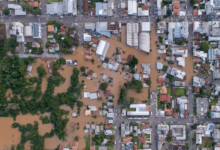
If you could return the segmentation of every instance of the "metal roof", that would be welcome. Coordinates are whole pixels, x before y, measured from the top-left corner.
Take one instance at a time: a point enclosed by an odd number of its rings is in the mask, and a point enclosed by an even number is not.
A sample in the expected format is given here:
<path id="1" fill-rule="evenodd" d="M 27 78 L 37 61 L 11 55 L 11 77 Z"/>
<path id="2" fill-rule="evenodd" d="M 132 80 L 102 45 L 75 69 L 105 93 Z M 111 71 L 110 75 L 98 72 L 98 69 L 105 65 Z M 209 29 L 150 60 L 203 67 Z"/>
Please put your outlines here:
<path id="1" fill-rule="evenodd" d="M 39 24 L 35 23 L 33 23 L 33 37 L 36 38 L 41 38 L 41 28 Z"/>
<path id="2" fill-rule="evenodd" d="M 97 55 L 101 56 L 101 60 L 104 60 L 105 57 L 109 48 L 110 44 L 109 42 L 102 40 L 100 40 L 100 42 L 98 46 L 96 51 L 96 55 Z"/>
<path id="3" fill-rule="evenodd" d="M 46 4 L 46 14 L 57 14 L 62 15 L 63 11 L 63 3 L 61 2 L 53 2 L 55 3 Z"/>
<path id="4" fill-rule="evenodd" d="M 141 29 L 142 33 L 144 31 L 151 31 L 150 24 L 150 22 L 142 22 L 141 25 Z"/>
<path id="5" fill-rule="evenodd" d="M 141 32 L 139 35 L 139 49 L 149 53 L 150 51 L 150 37 L 149 33 L 145 32 Z"/>
<path id="6" fill-rule="evenodd" d="M 107 14 L 108 9 L 107 5 L 109 5 L 107 3 L 97 2 L 96 3 L 96 8 L 95 6 L 96 10 L 96 16 L 106 16 Z"/>
<path id="7" fill-rule="evenodd" d="M 137 13 L 137 1 L 135 0 L 128 0 L 128 15 L 136 15 Z"/>

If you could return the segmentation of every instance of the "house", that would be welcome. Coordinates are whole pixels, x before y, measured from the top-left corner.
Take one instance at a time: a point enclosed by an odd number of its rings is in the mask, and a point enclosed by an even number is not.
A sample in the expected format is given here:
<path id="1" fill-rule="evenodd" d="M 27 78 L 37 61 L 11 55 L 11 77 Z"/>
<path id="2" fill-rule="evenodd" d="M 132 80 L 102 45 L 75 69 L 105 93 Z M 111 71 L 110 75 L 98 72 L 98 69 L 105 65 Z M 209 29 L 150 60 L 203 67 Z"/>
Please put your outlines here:
<path id="1" fill-rule="evenodd" d="M 164 83 L 164 79 L 162 78 L 158 78 L 157 81 L 159 83 Z"/>
<path id="2" fill-rule="evenodd" d="M 200 92 L 200 88 L 198 87 L 194 87 L 194 89 L 195 93 L 199 93 Z"/>
<path id="3" fill-rule="evenodd" d="M 201 60 L 205 61 L 208 55 L 207 53 L 204 53 L 204 51 L 200 51 L 195 49 L 193 49 L 193 55 L 195 60 L 197 58 L 203 59 Z M 195 61 L 197 62 L 198 60 L 198 59 Z M 196 57 L 196 58 L 195 58 L 195 57 Z"/>
<path id="4" fill-rule="evenodd" d="M 10 35 L 14 35 L 16 37 L 16 41 L 20 43 L 25 41 L 24 36 L 24 25 L 20 22 L 11 22 L 13 23 L 9 24 L 9 31 Z"/>
<path id="5" fill-rule="evenodd" d="M 202 134 L 196 134 L 196 144 L 202 144 Z"/>
<path id="6" fill-rule="evenodd" d="M 151 70 L 150 67 L 150 63 L 142 63 L 143 71 L 144 74 L 150 75 Z"/>
<path id="7" fill-rule="evenodd" d="M 68 32 L 68 28 L 64 27 L 65 26 L 60 26 L 60 30 L 59 34 L 64 35 Z"/>
<path id="8" fill-rule="evenodd" d="M 127 9 L 128 15 L 137 15 L 137 1 L 135 0 L 128 0 L 127 5 Z"/>
<path id="9" fill-rule="evenodd" d="M 160 89 L 160 94 L 167 94 L 167 90 L 166 86 L 161 86 Z"/>
<path id="10" fill-rule="evenodd" d="M 167 95 L 160 95 L 159 97 L 159 101 L 165 101 L 169 103 L 170 101 L 170 95 L 169 94 Z"/>
<path id="11" fill-rule="evenodd" d="M 135 22 L 131 23 L 129 21 L 126 25 L 126 34 L 127 32 L 126 36 L 127 42 L 126 41 L 127 45 L 131 46 L 138 47 L 138 38 L 139 28 L 139 24 L 137 23 L 133 23 Z M 145 34 L 143 34 L 143 36 L 148 36 Z"/>
<path id="12" fill-rule="evenodd" d="M 83 40 L 86 42 L 90 42 L 92 38 L 91 35 L 87 34 L 88 33 L 83 33 Z"/>
<path id="13" fill-rule="evenodd" d="M 140 134 L 142 135 L 138 136 L 138 143 L 140 143 L 145 144 L 147 140 L 146 136 L 144 135 L 146 134 Z"/>
<path id="14" fill-rule="evenodd" d="M 100 126 L 98 125 L 96 125 L 95 131 L 95 135 L 99 135 L 100 133 Z"/>
<path id="15" fill-rule="evenodd" d="M 185 130 L 186 126 L 184 125 L 170 125 L 170 130 L 172 130 L 172 136 L 174 136 L 178 142 L 179 139 L 180 140 L 186 140 L 186 128 Z"/>
<path id="16" fill-rule="evenodd" d="M 220 15 L 219 10 L 219 4 L 218 6 L 219 0 L 209 0 L 211 1 L 207 1 L 205 4 L 205 9 L 206 15 Z"/>
<path id="17" fill-rule="evenodd" d="M 163 64 L 159 62 L 157 62 L 156 66 L 157 64 L 157 69 L 160 70 L 164 69 L 163 68 Z"/>
<path id="18" fill-rule="evenodd" d="M 14 15 L 17 16 L 22 16 L 26 15 L 27 12 L 23 10 L 21 5 L 13 4 L 8 4 L 8 9 L 13 9 L 14 11 Z"/>
<path id="19" fill-rule="evenodd" d="M 201 87 L 205 85 L 205 80 L 202 78 L 200 78 L 196 76 L 194 76 L 193 79 L 193 86 L 196 87 Z"/>
<path id="20" fill-rule="evenodd" d="M 59 51 L 59 43 L 54 43 L 56 44 L 49 44 L 49 50 Z"/>
<path id="21" fill-rule="evenodd" d="M 87 14 L 88 12 L 88 1 L 86 0 L 84 1 L 83 2 L 83 10 L 84 14 Z"/>
<path id="22" fill-rule="evenodd" d="M 167 6 L 165 6 L 161 8 L 162 4 L 161 5 L 162 1 L 163 0 L 159 0 L 155 1 L 157 2 L 156 6 L 157 6 L 156 10 L 157 8 L 157 15 L 159 16 L 163 16 L 167 14 Z"/>
<path id="23" fill-rule="evenodd" d="M 110 90 L 104 90 L 104 95 L 109 96 L 113 95 Z"/>
<path id="24" fill-rule="evenodd" d="M 167 116 L 172 116 L 172 108 L 168 109 L 166 106 L 164 110 Z"/>
<path id="25" fill-rule="evenodd" d="M 172 67 L 168 66 L 166 73 L 170 75 L 180 79 L 183 80 L 185 78 L 186 74 L 186 73 L 174 67 Z"/>
<path id="26" fill-rule="evenodd" d="M 40 48 L 40 44 L 37 42 L 32 42 L 32 47 Z"/>
<path id="27" fill-rule="evenodd" d="M 185 87 L 185 82 L 181 81 L 174 81 L 173 84 L 175 87 Z"/>
<path id="28" fill-rule="evenodd" d="M 180 113 L 180 117 L 183 118 L 187 116 L 185 114 L 184 116 L 184 111 L 187 110 L 187 97 L 182 96 L 182 97 L 177 98 L 177 103 L 179 106 Z M 188 117 L 188 114 L 187 115 Z"/>
<path id="29" fill-rule="evenodd" d="M 78 142 L 77 141 L 73 141 L 73 143 L 72 150 L 78 150 Z"/>
<path id="30" fill-rule="evenodd" d="M 215 142 L 219 142 L 220 140 L 220 130 L 218 129 L 214 129 L 212 135 L 213 138 Z"/>
<path id="31" fill-rule="evenodd" d="M 132 141 L 132 137 L 126 137 L 122 139 L 122 142 L 125 143 L 130 143 Z"/>
<path id="32" fill-rule="evenodd" d="M 52 25 L 48 25 L 47 28 L 48 28 L 48 32 L 54 32 L 55 30 L 54 31 L 54 26 Z"/>
<path id="33" fill-rule="evenodd" d="M 130 116 L 149 116 L 149 111 L 145 110 L 147 109 L 147 105 L 145 104 L 131 104 L 130 107 L 133 111 L 127 111 L 127 115 Z"/>
<path id="34" fill-rule="evenodd" d="M 208 107 L 208 99 L 206 98 L 196 98 L 196 105 L 197 111 L 197 115 L 202 116 L 206 115 Z"/>
<path id="35" fill-rule="evenodd" d="M 90 50 L 85 50 L 84 53 L 86 55 L 91 55 L 92 51 Z"/>
<path id="36" fill-rule="evenodd" d="M 218 49 L 209 49 L 208 52 L 208 59 L 207 57 L 208 61 L 212 62 L 215 61 L 220 54 L 220 50 Z"/>
<path id="37" fill-rule="evenodd" d="M 99 44 L 96 51 L 96 55 L 98 55 L 101 60 L 104 61 L 106 55 L 110 45 L 110 43 L 106 41 L 102 40 L 100 40 Z"/>
<path id="38" fill-rule="evenodd" d="M 30 1 L 29 4 L 29 6 L 36 8 L 38 8 L 38 1 Z"/>
<path id="39" fill-rule="evenodd" d="M 149 15 L 149 6 L 145 5 L 141 6 L 143 7 L 138 7 L 137 10 L 138 13 L 136 14 L 140 17 L 148 17 Z"/>
<path id="40" fill-rule="evenodd" d="M 173 2 L 173 15 L 179 15 L 180 11 L 180 1 L 176 0 L 174 1 Z"/>
<path id="41" fill-rule="evenodd" d="M 91 61 L 92 60 L 92 56 L 86 55 L 84 57 L 85 60 Z"/>

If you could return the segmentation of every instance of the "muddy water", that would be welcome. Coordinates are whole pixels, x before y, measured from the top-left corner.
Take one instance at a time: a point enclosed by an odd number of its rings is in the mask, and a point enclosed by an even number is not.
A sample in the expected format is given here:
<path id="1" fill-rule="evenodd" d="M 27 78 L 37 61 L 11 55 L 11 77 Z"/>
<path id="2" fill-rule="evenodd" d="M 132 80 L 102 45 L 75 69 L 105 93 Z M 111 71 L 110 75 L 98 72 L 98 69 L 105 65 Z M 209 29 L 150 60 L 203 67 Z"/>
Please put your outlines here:
<path id="1" fill-rule="evenodd" d="M 0 130 L 0 149 L 2 149 L 6 147 L 8 147 L 10 148 L 13 143 L 15 146 L 20 143 L 21 136 L 21 132 L 18 131 L 18 128 L 11 128 L 11 125 L 14 123 L 13 118 L 8 118 L 10 117 L 4 118 L 5 117 L 0 117 L 0 121 L 2 122 Z M 25 125 L 29 123 L 34 124 L 34 121 L 36 121 L 39 123 L 38 130 L 40 135 L 43 136 L 46 132 L 50 132 L 53 127 L 53 125 L 51 124 L 42 124 L 42 122 L 43 121 L 39 120 L 39 116 L 35 115 L 34 116 L 29 114 L 25 115 L 20 115 L 17 117 L 15 122 L 16 122 L 22 125 Z M 44 115 L 48 115 L 50 114 L 46 114 Z M 5 136 L 2 136 L 3 135 Z"/>
<path id="2" fill-rule="evenodd" d="M 93 122 L 97 123 L 104 122 L 105 118 L 99 116 L 95 119 L 90 116 L 85 116 L 84 113 L 87 105 L 94 105 L 98 108 L 100 107 L 102 102 L 106 102 L 105 97 L 101 91 L 100 96 L 104 100 L 97 100 L 81 99 L 82 102 L 84 102 L 85 106 L 82 107 L 80 115 L 76 118 L 71 117 L 72 112 L 77 112 L 76 107 L 72 110 L 67 106 L 63 105 L 59 108 L 71 111 L 67 117 L 71 120 L 67 124 L 66 128 L 67 136 L 65 141 L 59 140 L 57 136 L 47 139 L 45 139 L 45 149 L 52 149 L 56 148 L 59 144 L 67 147 L 73 140 L 75 136 L 79 136 L 79 150 L 81 150 L 85 148 L 84 136 L 89 133 L 85 134 L 83 129 L 86 123 L 90 123 Z M 119 97 L 120 91 L 126 81 L 122 78 L 127 74 L 124 72 L 114 72 L 107 69 L 103 69 L 97 66 L 101 66 L 101 62 L 97 62 L 97 57 L 93 51 L 92 56 L 95 61 L 93 65 L 90 61 L 84 61 L 83 47 L 78 47 L 76 51 L 73 55 L 64 55 L 63 57 L 66 59 L 78 60 L 78 69 L 82 66 L 88 67 L 88 70 L 92 70 L 97 73 L 98 77 L 97 79 L 90 80 L 86 80 L 84 76 L 80 76 L 79 79 L 80 81 L 84 80 L 84 83 L 86 87 L 84 91 L 89 92 L 94 92 L 98 90 L 99 83 L 102 82 L 102 77 L 100 74 L 105 74 L 114 79 L 114 85 L 109 85 L 107 89 L 109 89 L 114 96 L 114 105 L 117 105 L 117 101 Z M 154 26 L 151 29 L 151 47 L 152 51 L 149 55 L 144 52 L 135 49 L 126 45 L 125 32 L 125 26 L 122 26 L 122 43 L 118 42 L 116 37 L 108 38 L 101 38 L 111 43 L 108 51 L 107 56 L 111 57 L 114 51 L 114 47 L 118 47 L 121 51 L 124 50 L 126 55 L 121 55 L 122 60 L 125 64 L 128 54 L 133 54 L 139 60 L 139 64 L 137 66 L 137 73 L 143 72 L 142 71 L 141 63 L 151 63 L 151 75 L 150 75 L 152 83 L 151 90 L 156 90 L 157 85 L 157 80 L 158 76 L 162 74 L 162 70 L 160 73 L 156 70 L 156 63 L 158 60 L 156 58 L 161 55 L 156 53 L 156 47 L 155 42 L 157 39 L 156 34 L 156 30 Z M 63 69 L 58 70 L 62 76 L 66 78 L 66 81 L 58 87 L 55 87 L 54 96 L 58 93 L 66 92 L 70 84 L 70 78 L 72 74 L 73 66 L 62 66 Z M 15 143 L 19 141 L 20 137 L 20 132 L 13 132 L 17 130 L 9 128 L 13 122 L 11 118 L 5 118 L 11 121 L 5 121 L 0 118 L 0 121 L 7 122 L 7 125 L 0 129 L 0 135 L 6 131 L 4 130 L 10 130 L 11 135 L 7 138 L 4 139 L 3 145 L 0 144 L 0 148 L 5 145 L 5 142 L 9 146 L 12 140 L 11 134 L 15 134 L 13 140 L 18 139 Z M 193 70 L 192 60 L 192 56 L 189 56 L 186 60 L 186 67 L 184 68 L 180 67 L 175 64 L 171 65 L 180 69 L 187 73 L 187 77 L 186 84 L 190 81 L 192 76 L 194 75 Z M 133 97 L 139 102 L 143 101 L 148 99 L 148 88 L 143 88 L 142 93 L 137 94 L 135 90 L 128 90 L 128 97 Z M 35 120 L 40 120 L 38 115 L 34 120 L 32 116 L 26 115 L 28 116 L 20 116 L 16 119 L 22 124 L 31 123 Z M 36 68 L 42 64 L 46 69 L 47 63 L 40 60 L 42 59 L 37 59 L 32 72 L 33 75 L 37 75 Z M 39 131 L 42 136 L 45 132 L 49 132 L 52 126 L 45 126 L 39 125 L 39 130 Z M 47 83 L 46 78 L 43 78 L 42 89 L 43 94 L 47 87 Z M 79 130 L 74 129 L 69 125 L 72 123 L 79 123 Z M 169 65 L 162 60 L 158 61 L 167 65 Z M 48 72 L 47 76 L 48 78 L 50 74 Z M 109 62 L 113 61 L 111 58 Z M 40 125 L 41 121 L 39 121 Z M 26 145 L 28 146 L 28 142 Z"/>

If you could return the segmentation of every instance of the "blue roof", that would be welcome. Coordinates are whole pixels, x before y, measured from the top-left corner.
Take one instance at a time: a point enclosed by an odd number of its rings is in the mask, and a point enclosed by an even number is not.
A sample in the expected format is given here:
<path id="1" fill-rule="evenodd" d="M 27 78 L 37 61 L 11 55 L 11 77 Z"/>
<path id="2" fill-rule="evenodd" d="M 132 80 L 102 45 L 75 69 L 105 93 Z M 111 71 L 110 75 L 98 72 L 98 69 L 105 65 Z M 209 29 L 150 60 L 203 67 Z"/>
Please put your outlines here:
<path id="1" fill-rule="evenodd" d="M 209 130 L 213 130 L 214 126 L 215 125 L 210 125 L 209 128 Z"/>
<path id="2" fill-rule="evenodd" d="M 103 9 L 102 8 L 102 2 L 96 2 L 96 8 L 95 6 L 96 10 L 96 16 L 102 15 L 103 14 L 99 14 L 99 10 Z"/>
<path id="3" fill-rule="evenodd" d="M 168 42 L 172 43 L 173 41 L 173 30 L 172 29 L 168 29 L 169 34 L 168 35 Z"/>
<path id="4" fill-rule="evenodd" d="M 181 38 L 181 27 L 175 27 L 174 32 L 174 38 Z"/>
<path id="5" fill-rule="evenodd" d="M 33 23 L 33 36 L 35 37 L 39 37 L 39 24 Z"/>
<path id="6" fill-rule="evenodd" d="M 105 36 L 110 37 L 111 37 L 111 35 L 110 31 L 102 31 L 99 33 Z"/>

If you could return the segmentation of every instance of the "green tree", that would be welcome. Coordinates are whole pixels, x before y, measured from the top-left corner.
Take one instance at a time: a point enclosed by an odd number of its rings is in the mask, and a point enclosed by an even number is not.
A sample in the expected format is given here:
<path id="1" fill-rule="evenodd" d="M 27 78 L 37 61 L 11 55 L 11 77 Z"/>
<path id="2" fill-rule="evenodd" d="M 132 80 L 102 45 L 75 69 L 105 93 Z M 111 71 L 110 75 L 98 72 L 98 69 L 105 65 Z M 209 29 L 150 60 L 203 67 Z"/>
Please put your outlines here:
<path id="1" fill-rule="evenodd" d="M 196 0 L 191 0 L 191 6 L 194 6 L 196 2 Z"/>
<path id="2" fill-rule="evenodd" d="M 99 89 L 102 90 L 106 90 L 106 89 L 108 86 L 108 84 L 104 82 L 105 83 L 101 83 L 99 86 Z"/>
<path id="3" fill-rule="evenodd" d="M 157 18 L 156 21 L 159 22 L 163 20 L 161 18 Z"/>
<path id="4" fill-rule="evenodd" d="M 46 76 L 46 72 L 42 65 L 38 67 L 37 66 L 37 70 L 40 77 L 42 77 Z"/>
<path id="5" fill-rule="evenodd" d="M 209 44 L 206 42 L 202 42 L 200 45 L 200 50 L 205 51 L 203 52 L 207 53 L 209 48 Z"/>
<path id="6" fill-rule="evenodd" d="M 128 64 L 131 68 L 135 68 L 133 67 L 138 64 L 138 60 L 134 55 L 132 59 Z"/>
<path id="7" fill-rule="evenodd" d="M 11 148 L 11 150 L 15 150 L 14 145 L 12 145 Z"/>
<path id="8" fill-rule="evenodd" d="M 85 72 L 86 68 L 83 66 L 81 66 L 80 69 L 81 72 Z"/>
<path id="9" fill-rule="evenodd" d="M 146 85 L 147 83 L 150 87 L 151 83 L 151 79 L 150 78 L 146 81 Z"/>
<path id="10" fill-rule="evenodd" d="M 173 106 L 172 105 L 171 103 L 167 103 L 167 109 L 169 109 Z"/>
<path id="11" fill-rule="evenodd" d="M 77 136 L 75 136 L 75 141 L 79 141 L 79 137 Z"/>
<path id="12" fill-rule="evenodd" d="M 77 101 L 77 107 L 82 107 L 83 106 L 83 102 L 81 101 Z"/>
<path id="13" fill-rule="evenodd" d="M 161 58 L 162 57 L 158 56 L 157 59 L 160 60 Z"/>
<path id="14" fill-rule="evenodd" d="M 8 9 L 4 9 L 3 12 L 5 15 L 9 15 L 10 14 L 10 10 Z"/>

